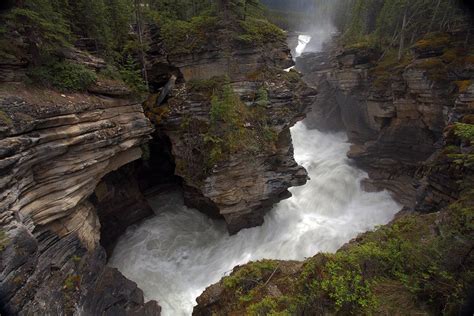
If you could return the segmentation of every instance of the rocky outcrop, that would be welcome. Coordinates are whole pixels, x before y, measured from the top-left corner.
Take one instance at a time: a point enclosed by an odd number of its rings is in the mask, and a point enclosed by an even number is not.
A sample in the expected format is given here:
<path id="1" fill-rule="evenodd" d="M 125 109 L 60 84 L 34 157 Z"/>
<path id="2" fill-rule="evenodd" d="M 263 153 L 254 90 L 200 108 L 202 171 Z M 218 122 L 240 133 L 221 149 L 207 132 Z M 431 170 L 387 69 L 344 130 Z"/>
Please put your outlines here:
<path id="1" fill-rule="evenodd" d="M 417 172 L 417 176 L 420 180 L 417 197 L 416 210 L 425 213 L 436 212 L 437 210 L 442 209 L 455 202 L 459 199 L 463 192 L 468 192 L 473 187 L 474 181 L 474 170 L 473 165 L 474 149 L 472 139 L 461 137 L 459 131 L 462 125 L 456 124 L 451 124 L 444 130 L 443 147 L 435 152 L 422 166 Z M 466 124 L 462 126 L 472 126 L 474 119 L 474 115 L 467 115 L 461 118 L 461 124 Z"/>
<path id="2" fill-rule="evenodd" d="M 178 79 L 165 104 L 157 107 L 154 99 L 150 99 L 147 110 L 148 115 L 156 124 L 158 129 L 170 138 L 176 166 L 176 174 L 183 179 L 185 203 L 215 217 L 225 218 L 231 235 L 244 228 L 261 225 L 266 211 L 275 203 L 289 196 L 288 187 L 305 184 L 307 176 L 306 171 L 294 161 L 289 128 L 303 117 L 305 109 L 314 99 L 316 92 L 304 85 L 296 72 L 283 72 L 293 64 L 290 53 L 284 39 L 251 44 L 229 38 L 229 26 L 221 25 L 211 36 L 205 46 L 188 54 L 169 54 L 157 37 L 150 53 L 150 77 L 164 85 L 160 71 L 164 70 L 174 74 Z M 214 104 L 221 91 L 229 87 L 238 100 L 233 106 L 242 108 L 225 110 L 236 111 L 236 122 L 232 127 L 221 125 L 230 123 L 221 118 L 211 118 Z M 239 144 L 229 152 L 223 148 L 233 141 Z M 223 135 L 223 130 L 235 130 L 236 137 Z"/>
<path id="3" fill-rule="evenodd" d="M 54 91 L 27 88 L 17 84 L 2 87 L 0 99 L 0 171 L 2 175 L 0 185 L 0 313 L 5 314 L 85 314 L 89 315 L 144 314 L 159 314 L 159 308 L 155 301 L 144 305 L 143 294 L 134 283 L 124 278 L 119 272 L 105 266 L 106 260 L 105 252 L 100 243 L 100 223 L 96 208 L 97 200 L 91 202 L 90 197 L 95 192 L 99 202 L 106 201 L 108 191 L 98 184 L 104 176 L 141 157 L 142 153 L 140 146 L 146 142 L 153 128 L 143 112 L 141 105 L 125 99 L 115 99 L 85 94 L 60 94 Z"/>
<path id="4" fill-rule="evenodd" d="M 409 207 L 414 207 L 417 182 L 413 181 L 414 175 L 420 164 L 431 156 L 440 146 L 440 140 L 445 126 L 463 115 L 474 112 L 471 98 L 472 80 L 472 56 L 466 55 L 464 48 L 465 42 L 457 40 L 464 37 L 455 33 L 446 35 L 450 39 L 442 50 L 434 50 L 426 39 L 413 46 L 414 58 L 406 57 L 399 62 L 394 51 L 382 52 L 366 47 L 356 47 L 344 48 L 337 44 L 337 39 L 326 45 L 324 52 L 305 54 L 297 60 L 297 66 L 305 75 L 305 81 L 319 89 L 320 93 L 308 117 L 309 125 L 324 130 L 346 130 L 350 140 L 354 144 L 348 155 L 361 167 L 369 172 L 370 178 L 366 183 L 367 189 L 388 188 L 400 202 Z"/>

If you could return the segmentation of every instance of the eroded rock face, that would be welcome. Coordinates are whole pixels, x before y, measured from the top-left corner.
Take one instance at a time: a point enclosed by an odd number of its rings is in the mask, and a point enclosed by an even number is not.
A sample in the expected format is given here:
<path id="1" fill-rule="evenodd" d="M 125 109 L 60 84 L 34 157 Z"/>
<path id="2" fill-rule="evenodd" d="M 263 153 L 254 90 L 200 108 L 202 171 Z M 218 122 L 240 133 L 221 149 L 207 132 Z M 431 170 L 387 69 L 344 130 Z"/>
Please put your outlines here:
<path id="1" fill-rule="evenodd" d="M 159 50 L 160 45 L 156 44 L 151 56 L 152 78 L 161 78 L 158 73 L 153 74 L 153 69 L 177 69 L 178 83 L 171 92 L 165 105 L 157 107 L 152 104 L 148 107 L 148 115 L 170 139 L 176 164 L 176 174 L 183 179 L 185 192 L 185 203 L 215 217 L 223 217 L 226 221 L 231 235 L 242 229 L 262 225 L 265 212 L 275 203 L 289 196 L 288 188 L 304 184 L 307 178 L 307 172 L 295 162 L 289 128 L 303 118 L 306 107 L 311 104 L 316 95 L 315 90 L 307 87 L 296 72 L 287 73 L 282 70 L 293 65 L 289 49 L 284 40 L 258 44 L 244 44 L 227 40 L 223 45 L 218 39 L 225 35 L 220 30 L 212 38 L 217 39 L 200 51 L 193 54 L 161 56 L 167 52 Z M 243 104 L 250 110 L 260 107 L 261 116 L 265 116 L 267 128 L 274 136 L 270 148 L 260 148 L 253 153 L 245 150 L 233 152 L 210 166 L 202 147 L 206 147 L 204 136 L 209 131 L 212 93 L 215 88 L 201 89 L 195 85 L 208 85 L 211 81 L 219 85 L 226 81 Z M 256 124 L 249 121 L 242 123 L 241 129 L 251 131 L 257 128 Z M 263 88 L 267 97 L 264 103 L 258 103 L 257 95 Z M 164 59 L 169 63 L 165 68 Z"/>
<path id="2" fill-rule="evenodd" d="M 386 188 L 392 191 L 399 202 L 410 207 L 414 207 L 417 183 L 413 181 L 414 175 L 421 163 L 427 159 L 439 148 L 443 130 L 446 125 L 474 111 L 472 99 L 472 74 L 467 70 L 471 67 L 467 58 L 460 56 L 453 61 L 448 61 L 442 51 L 424 54 L 415 46 L 415 58 L 408 60 L 386 62 L 389 58 L 372 49 L 362 48 L 345 49 L 337 45 L 337 38 L 327 44 L 323 52 L 305 54 L 297 60 L 297 66 L 304 74 L 305 81 L 318 89 L 320 93 L 308 116 L 309 127 L 325 130 L 345 130 L 354 145 L 348 155 L 361 167 L 369 172 L 371 178 L 367 184 L 367 189 Z M 449 48 L 453 51 L 464 44 L 456 41 L 457 36 L 453 33 Z"/>
<path id="3" fill-rule="evenodd" d="M 94 315 L 141 314 L 145 310 L 150 314 L 159 314 L 159 308 L 155 301 L 144 305 L 143 294 L 134 283 L 124 278 L 118 271 L 105 267 L 106 259 L 105 252 L 99 243 L 100 235 L 100 224 L 95 205 L 89 199 L 105 175 L 141 157 L 142 153 L 140 146 L 146 142 L 153 128 L 143 112 L 141 105 L 125 100 L 81 94 L 60 94 L 56 92 L 11 86 L 2 88 L 0 99 L 0 215 L 0 313 L 5 314 L 79 314 Z"/>

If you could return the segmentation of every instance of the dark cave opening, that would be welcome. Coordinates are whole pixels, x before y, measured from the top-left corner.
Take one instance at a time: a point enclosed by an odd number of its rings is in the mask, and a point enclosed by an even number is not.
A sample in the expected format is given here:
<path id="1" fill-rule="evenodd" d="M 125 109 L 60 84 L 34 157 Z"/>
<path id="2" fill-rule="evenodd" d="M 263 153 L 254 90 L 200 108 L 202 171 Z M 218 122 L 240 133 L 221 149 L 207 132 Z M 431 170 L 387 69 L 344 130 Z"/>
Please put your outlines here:
<path id="1" fill-rule="evenodd" d="M 125 232 L 129 226 L 135 225 L 155 214 L 147 199 L 169 190 L 181 190 L 182 182 L 181 178 L 175 175 L 175 164 L 171 149 L 171 140 L 164 134 L 156 130 L 148 144 L 142 145 L 143 154 L 141 159 L 130 163 L 106 175 L 98 185 L 90 199 L 97 211 L 101 226 L 100 232 L 101 236 L 100 241 L 107 253 L 107 257 L 110 257 L 118 240 Z"/>

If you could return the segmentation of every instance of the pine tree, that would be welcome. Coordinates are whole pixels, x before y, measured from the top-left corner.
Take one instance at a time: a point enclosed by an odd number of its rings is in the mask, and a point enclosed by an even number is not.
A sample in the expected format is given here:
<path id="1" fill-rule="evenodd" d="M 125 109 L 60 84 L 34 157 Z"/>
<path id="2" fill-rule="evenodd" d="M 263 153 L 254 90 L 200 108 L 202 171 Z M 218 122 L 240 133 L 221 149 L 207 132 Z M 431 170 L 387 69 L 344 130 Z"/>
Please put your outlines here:
<path id="1" fill-rule="evenodd" d="M 34 65 L 40 62 L 42 54 L 56 50 L 69 45 L 70 31 L 68 25 L 60 13 L 55 10 L 51 2 L 47 0 L 26 0 L 6 13 L 2 18 L 5 28 L 4 33 L 8 36 L 14 32 L 18 32 L 20 36 L 24 38 L 27 45 L 28 54 L 31 55 L 31 60 Z"/>

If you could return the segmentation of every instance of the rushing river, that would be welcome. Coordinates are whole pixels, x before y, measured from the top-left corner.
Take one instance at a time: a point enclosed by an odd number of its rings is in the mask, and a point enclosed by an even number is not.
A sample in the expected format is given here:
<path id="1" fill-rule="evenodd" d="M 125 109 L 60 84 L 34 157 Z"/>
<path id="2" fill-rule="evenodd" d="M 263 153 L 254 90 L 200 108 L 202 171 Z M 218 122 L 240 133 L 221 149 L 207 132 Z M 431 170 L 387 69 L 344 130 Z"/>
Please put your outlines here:
<path id="1" fill-rule="evenodd" d="M 344 133 L 334 134 L 323 133 L 317 130 L 308 130 L 303 123 L 299 123 L 291 130 L 295 151 L 295 160 L 307 169 L 311 180 L 304 186 L 290 189 L 292 197 L 279 203 L 266 215 L 264 226 L 244 230 L 233 236 L 228 236 L 224 222 L 211 220 L 196 210 L 184 206 L 180 192 L 173 192 L 155 197 L 150 202 L 157 215 L 138 226 L 129 228 L 119 241 L 110 260 L 110 265 L 118 268 L 125 276 L 134 281 L 144 290 L 146 299 L 156 299 L 163 308 L 163 315 L 190 315 L 196 299 L 208 285 L 216 282 L 236 265 L 263 258 L 302 260 L 319 252 L 333 252 L 359 234 L 391 220 L 400 207 L 395 203 L 387 192 L 371 193 L 362 190 L 360 181 L 366 177 L 365 173 L 352 166 L 346 154 L 350 146 Z M 308 43 L 306 38 L 299 43 L 304 46 Z"/>

